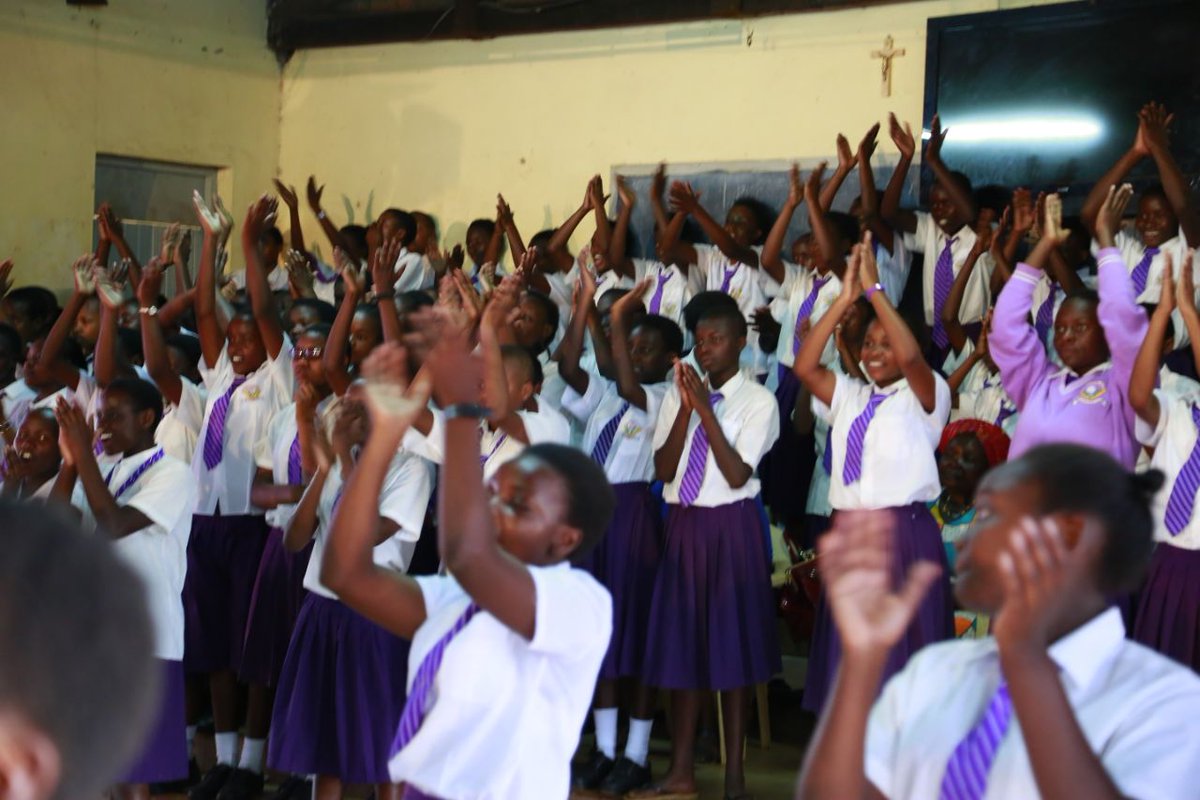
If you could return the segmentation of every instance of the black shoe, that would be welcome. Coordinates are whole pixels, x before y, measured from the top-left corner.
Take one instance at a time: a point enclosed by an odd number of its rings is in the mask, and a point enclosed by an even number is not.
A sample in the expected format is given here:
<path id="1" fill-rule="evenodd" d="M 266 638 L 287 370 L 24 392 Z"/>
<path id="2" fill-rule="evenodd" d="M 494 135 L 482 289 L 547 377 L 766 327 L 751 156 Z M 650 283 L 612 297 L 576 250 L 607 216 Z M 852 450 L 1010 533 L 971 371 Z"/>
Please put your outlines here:
<path id="1" fill-rule="evenodd" d="M 280 783 L 276 791 L 267 800 L 308 800 L 312 795 L 312 785 L 306 778 L 295 776 L 290 776 Z"/>
<path id="2" fill-rule="evenodd" d="M 235 769 L 230 765 L 218 764 L 203 777 L 200 782 L 192 787 L 188 792 L 188 800 L 215 800 Z"/>
<path id="3" fill-rule="evenodd" d="M 651 780 L 651 772 L 649 765 L 641 766 L 629 759 L 622 756 L 615 761 L 611 770 L 598 787 L 600 792 L 618 797 L 622 797 L 627 793 L 647 786 Z"/>
<path id="4" fill-rule="evenodd" d="M 592 790 L 597 788 L 613 768 L 614 762 L 598 750 L 593 752 L 584 764 L 573 770 L 573 784 L 575 788 Z"/>
<path id="5" fill-rule="evenodd" d="M 252 800 L 260 796 L 263 790 L 264 782 L 263 775 L 243 768 L 234 768 L 217 796 L 217 800 Z"/>

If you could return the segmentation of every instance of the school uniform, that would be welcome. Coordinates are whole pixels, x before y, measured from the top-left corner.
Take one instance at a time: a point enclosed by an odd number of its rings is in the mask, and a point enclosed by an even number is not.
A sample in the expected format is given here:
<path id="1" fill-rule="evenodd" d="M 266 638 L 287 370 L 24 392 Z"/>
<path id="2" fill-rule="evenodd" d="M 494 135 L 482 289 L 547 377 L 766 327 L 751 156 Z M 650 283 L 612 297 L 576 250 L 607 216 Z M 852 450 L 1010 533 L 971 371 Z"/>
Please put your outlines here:
<path id="1" fill-rule="evenodd" d="M 1179 270 L 1189 249 L 1189 244 L 1180 232 L 1155 248 L 1147 248 L 1136 230 L 1123 228 L 1114 235 L 1114 247 L 1118 250 L 1134 291 L 1136 302 L 1158 304 L 1161 294 L 1163 268 L 1167 257 L 1171 257 L 1174 266 L 1175 280 L 1179 279 Z M 1093 240 L 1091 247 L 1092 254 L 1098 261 L 1104 250 L 1097 241 Z"/>
<path id="2" fill-rule="evenodd" d="M 978 419 L 995 424 L 1003 429 L 1010 438 L 1014 435 L 1020 416 L 1015 403 L 1005 390 L 999 373 L 992 373 L 981 360 L 971 368 L 960 384 L 957 393 L 959 405 L 951 410 L 949 418 L 951 422 L 961 419 Z M 975 343 L 968 338 L 959 354 L 951 352 L 944 365 L 943 374 L 950 376 L 975 352 Z"/>
<path id="3" fill-rule="evenodd" d="M 791 370 L 807 330 L 829 311 L 841 292 L 841 281 L 831 273 L 824 275 L 805 269 L 788 279 L 786 293 L 771 301 L 769 308 L 774 319 L 781 327 L 774 355 L 775 371 L 765 385 L 774 391 L 780 420 L 790 420 L 802 386 Z M 779 521 L 795 520 L 804 515 L 806 498 L 797 488 L 808 486 L 812 480 L 814 440 L 812 436 L 801 436 L 789 424 L 781 424 L 779 437 L 762 461 L 761 471 L 764 501 Z M 830 363 L 837 358 L 836 346 L 831 338 L 822 354 L 822 363 Z"/>
<path id="4" fill-rule="evenodd" d="M 284 265 L 277 263 L 267 275 L 268 285 L 272 292 L 286 291 L 290 289 L 289 273 Z M 230 275 L 230 280 L 238 290 L 244 290 L 246 286 L 246 270 L 242 269 Z"/>
<path id="5" fill-rule="evenodd" d="M 16 420 L 16 415 L 20 416 L 22 421 L 28 407 L 36 398 L 37 393 L 27 385 L 23 379 L 17 378 L 6 386 L 0 392 L 0 409 L 3 415 L 3 419 L 8 421 L 12 424 L 14 431 L 19 428 L 19 424 Z"/>
<path id="6" fill-rule="evenodd" d="M 656 577 L 649 615 L 645 678 L 649 685 L 671 689 L 727 690 L 765 682 L 781 668 L 770 579 L 770 553 L 757 500 L 761 486 L 753 474 L 743 487 L 731 488 L 719 469 L 697 414 L 691 413 L 682 458 L 672 479 L 663 486 L 663 498 L 668 507 L 662 564 Z M 738 372 L 709 396 L 722 430 L 744 463 L 754 469 L 779 435 L 779 415 L 774 397 L 763 387 Z M 664 446 L 681 407 L 679 391 L 673 384 L 665 394 L 652 441 L 656 452 Z"/>
<path id="7" fill-rule="evenodd" d="M 905 244 L 905 235 L 897 230 L 893 235 L 892 249 L 891 253 L 878 241 L 873 242 L 879 279 L 885 294 L 894 306 L 898 308 L 904 295 L 911 270 L 911 254 Z"/>
<path id="8" fill-rule="evenodd" d="M 1200 673 L 1200 521 L 1194 513 L 1197 481 L 1200 471 L 1200 454 L 1194 453 L 1200 443 L 1200 397 L 1175 394 L 1161 389 L 1155 393 L 1160 405 L 1158 425 L 1152 428 L 1138 417 L 1136 431 L 1139 442 L 1154 450 L 1149 466 L 1162 470 L 1168 477 L 1168 483 L 1155 497 L 1152 504 L 1156 544 L 1145 586 L 1141 592 L 1133 630 L 1133 639 Z"/>
<path id="9" fill-rule="evenodd" d="M 926 645 L 953 636 L 953 606 L 945 552 L 939 529 L 926 504 L 941 494 L 935 452 L 948 417 L 951 400 L 949 386 L 935 373 L 935 399 L 933 411 L 926 411 L 907 381 L 903 378 L 884 388 L 838 374 L 828 416 L 831 424 L 829 501 L 834 510 L 886 509 L 892 512 L 896 526 L 891 563 L 894 583 L 899 586 L 912 563 L 926 559 L 942 566 L 942 578 L 929 590 L 904 635 L 890 651 L 884 678 L 899 671 L 915 651 Z M 841 643 L 823 593 L 818 603 L 803 708 L 818 713 L 831 690 L 841 655 Z"/>
<path id="10" fill-rule="evenodd" d="M 1033 327 L 1027 321 L 1033 291 L 1041 273 L 1026 264 L 1019 265 L 997 300 L 988 345 L 1000 372 L 1004 388 L 1022 413 L 1011 442 L 1010 460 L 1038 445 L 1051 442 L 1072 442 L 1105 451 L 1129 469 L 1136 463 L 1138 448 L 1134 435 L 1134 413 L 1128 402 L 1128 386 L 1137 354 L 1149 326 L 1144 311 L 1135 304 L 1124 262 L 1116 249 L 1101 250 L 1099 262 L 1100 300 L 1097 314 L 1112 357 L 1080 377 L 1051 363 Z"/>
<path id="11" fill-rule="evenodd" d="M 394 265 L 397 278 L 393 288 L 397 294 L 412 290 L 427 290 L 435 287 L 437 275 L 431 261 L 425 255 L 412 252 L 406 248 L 402 248 Z"/>
<path id="12" fill-rule="evenodd" d="M 534 637 L 528 640 L 476 606 L 452 576 L 416 577 L 424 599 L 427 618 L 413 638 L 409 662 L 410 694 L 424 697 L 429 707 L 415 731 L 402 724 L 390 763 L 391 779 L 432 798 L 492 800 L 565 798 L 570 792 L 570 762 L 577 748 L 611 630 L 612 601 L 607 591 L 588 573 L 565 562 L 549 567 L 526 566 L 536 588 Z M 419 687 L 416 682 L 426 661 L 432 665 L 441 656 L 432 680 Z"/>
<path id="13" fill-rule="evenodd" d="M 661 315 L 670 319 L 680 326 L 681 330 L 685 328 L 683 311 L 693 294 L 686 272 L 675 265 L 668 266 L 657 260 L 634 258 L 635 282 L 652 279 L 641 299 L 648 313 Z"/>
<path id="14" fill-rule="evenodd" d="M 869 716 L 865 746 L 865 777 L 888 798 L 981 797 L 991 800 L 1040 796 L 1016 712 L 996 693 L 1004 679 L 994 638 L 934 644 L 915 656 L 904 670 L 887 684 Z M 1049 646 L 1049 655 L 1059 668 L 1060 679 L 1080 729 L 1122 797 L 1181 798 L 1196 796 L 1195 766 L 1200 757 L 1200 678 L 1139 644 L 1127 640 L 1119 613 L 1110 608 Z M 983 744 L 975 749 L 977 759 L 972 768 L 955 757 L 957 748 L 984 724 L 998 740 L 994 750 Z M 985 774 L 982 794 L 961 791 L 964 767 L 969 774 Z"/>
<path id="15" fill-rule="evenodd" d="M 388 783 L 388 752 L 405 703 L 409 644 L 346 607 L 319 579 L 331 525 L 344 489 L 340 467 L 329 471 L 318 505 L 318 524 L 303 584 L 309 593 L 303 602 L 280 675 L 273 712 L 267 765 L 285 773 L 335 776 L 347 783 Z M 434 468 L 428 461 L 401 449 L 389 465 L 379 497 L 379 515 L 399 525 L 398 532 L 372 549 L 373 563 L 399 573 L 406 573 L 421 532 L 434 481 Z"/>
<path id="16" fill-rule="evenodd" d="M 654 582 L 661 558 L 662 536 L 661 510 L 650 484 L 655 479 L 653 433 L 668 383 L 642 384 L 646 395 L 646 410 L 637 408 L 620 396 L 617 384 L 592 373 L 582 396 L 569 386 L 563 397 L 564 410 L 586 426 L 581 447 L 603 466 L 616 498 L 615 513 L 604 537 L 581 566 L 590 572 L 611 593 L 613 605 L 613 634 L 599 677 L 611 680 L 642 675 L 648 614 Z"/>
<path id="17" fill-rule="evenodd" d="M 767 282 L 770 278 L 760 266 L 756 268 L 730 260 L 714 245 L 695 245 L 697 263 L 693 269 L 701 283 L 702 290 L 725 292 L 732 297 L 745 318 L 749 321 L 756 309 L 768 303 L 767 293 L 764 289 L 764 274 Z M 757 331 L 748 330 L 746 345 L 742 353 L 742 364 L 752 369 L 757 377 L 768 373 L 768 357 L 759 348 Z M 761 256 L 762 247 L 756 246 L 753 250 Z"/>
<path id="18" fill-rule="evenodd" d="M 179 406 L 182 423 L 196 426 L 200 433 L 191 466 L 198 493 L 188 550 L 189 566 L 183 595 L 187 617 L 185 662 L 189 670 L 203 673 L 241 667 L 245 628 L 254 581 L 268 531 L 261 511 L 250 502 L 251 489 L 257 468 L 253 447 L 264 434 L 271 417 L 292 399 L 293 383 L 289 342 L 286 336 L 278 355 L 247 376 L 235 375 L 227 349 L 223 349 L 214 367 L 200 366 L 207 394 L 203 420 L 195 420 L 196 403 Z"/>
<path id="19" fill-rule="evenodd" d="M 951 237 L 946 234 L 928 212 L 918 211 L 915 233 L 904 235 L 903 245 L 909 250 L 924 254 L 922 293 L 926 325 L 933 330 L 933 345 L 938 352 L 944 354 L 947 344 L 940 320 L 941 312 L 952 285 L 975 245 L 977 237 L 970 225 L 965 225 Z M 959 312 L 959 320 L 964 324 L 980 323 L 990 305 L 990 283 L 993 266 L 990 256 L 985 252 L 979 258 L 965 288 Z"/>
<path id="20" fill-rule="evenodd" d="M 100 471 L 119 506 L 136 508 L 150 520 L 150 525 L 113 541 L 113 547 L 143 580 L 155 638 L 154 653 L 164 677 L 158 713 L 137 760 L 129 766 L 121 782 L 146 783 L 176 780 L 188 776 L 188 761 L 184 699 L 184 612 L 181 598 L 187 565 L 187 548 L 190 526 L 190 510 L 195 500 L 195 488 L 186 464 L 166 455 L 159 446 L 128 456 L 100 456 Z M 82 511 L 84 528 L 94 529 L 97 525 L 81 483 L 76 483 L 71 503 Z"/>
<path id="21" fill-rule="evenodd" d="M 284 532 L 295 510 L 295 504 L 283 504 L 267 511 L 264 516 L 269 528 L 253 585 L 245 630 L 242 661 L 238 679 L 250 685 L 275 686 L 286 654 L 293 628 L 306 592 L 303 581 L 312 548 L 311 544 L 296 554 L 289 552 L 283 544 Z M 266 433 L 255 446 L 256 467 L 271 471 L 275 485 L 304 486 L 302 458 L 296 420 L 296 406 L 293 402 L 276 413 L 268 424 Z M 332 394 L 317 404 L 317 415 L 327 430 L 331 430 L 339 398 Z"/>
<path id="22" fill-rule="evenodd" d="M 194 384 L 188 378 L 180 376 L 181 391 L 179 404 L 174 404 L 164 401 L 164 413 L 155 432 L 155 443 L 162 447 L 168 455 L 187 464 L 191 463 L 194 457 L 196 445 L 200 431 L 198 422 L 203 419 L 205 406 L 207 402 L 207 393 L 205 389 Z"/>

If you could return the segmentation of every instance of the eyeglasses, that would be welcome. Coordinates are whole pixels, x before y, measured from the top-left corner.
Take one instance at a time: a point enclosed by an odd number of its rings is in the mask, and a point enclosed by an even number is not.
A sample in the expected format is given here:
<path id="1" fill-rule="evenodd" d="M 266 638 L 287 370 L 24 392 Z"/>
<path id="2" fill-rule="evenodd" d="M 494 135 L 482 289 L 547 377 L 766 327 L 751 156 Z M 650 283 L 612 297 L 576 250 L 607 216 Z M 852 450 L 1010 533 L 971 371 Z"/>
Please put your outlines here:
<path id="1" fill-rule="evenodd" d="M 292 347 L 291 354 L 293 360 L 306 359 L 311 359 L 320 358 L 323 353 L 323 346 L 313 346 L 311 347 Z"/>

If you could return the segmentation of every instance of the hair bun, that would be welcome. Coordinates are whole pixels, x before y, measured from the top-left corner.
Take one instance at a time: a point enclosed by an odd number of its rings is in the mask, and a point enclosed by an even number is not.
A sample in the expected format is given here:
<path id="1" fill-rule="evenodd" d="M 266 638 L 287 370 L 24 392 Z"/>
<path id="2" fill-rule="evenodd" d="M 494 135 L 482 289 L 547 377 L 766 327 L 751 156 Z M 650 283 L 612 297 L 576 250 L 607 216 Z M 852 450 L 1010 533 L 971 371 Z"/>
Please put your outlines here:
<path id="1" fill-rule="evenodd" d="M 1151 469 L 1141 473 L 1135 473 L 1130 476 L 1131 486 L 1148 501 L 1165 485 L 1166 479 L 1165 473 L 1157 469 Z"/>

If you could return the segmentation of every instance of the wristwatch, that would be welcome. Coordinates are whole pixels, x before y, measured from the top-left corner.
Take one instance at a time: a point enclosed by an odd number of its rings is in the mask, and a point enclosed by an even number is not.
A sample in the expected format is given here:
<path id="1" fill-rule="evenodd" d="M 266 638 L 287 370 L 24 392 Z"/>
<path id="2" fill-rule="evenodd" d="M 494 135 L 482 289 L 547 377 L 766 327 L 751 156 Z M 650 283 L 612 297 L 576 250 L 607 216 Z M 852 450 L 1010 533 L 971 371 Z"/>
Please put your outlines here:
<path id="1" fill-rule="evenodd" d="M 139 314 L 150 316 L 156 316 L 159 310 L 157 306 L 152 305 L 147 307 L 142 307 L 138 308 Z"/>
<path id="2" fill-rule="evenodd" d="M 446 407 L 443 411 L 445 419 L 448 420 L 459 418 L 484 419 L 492 416 L 492 410 L 484 405 L 473 403 L 460 403 L 452 405 Z"/>

